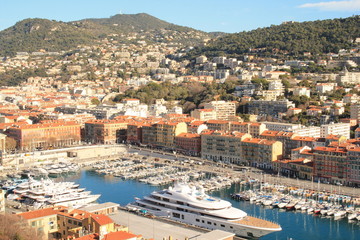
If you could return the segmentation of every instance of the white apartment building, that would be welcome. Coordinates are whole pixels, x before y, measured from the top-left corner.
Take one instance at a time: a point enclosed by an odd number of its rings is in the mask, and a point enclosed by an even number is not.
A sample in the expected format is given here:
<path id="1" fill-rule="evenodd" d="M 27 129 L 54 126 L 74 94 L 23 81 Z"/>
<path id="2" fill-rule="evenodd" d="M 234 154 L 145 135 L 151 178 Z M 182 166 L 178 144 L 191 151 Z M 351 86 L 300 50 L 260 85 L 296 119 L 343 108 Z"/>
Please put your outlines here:
<path id="1" fill-rule="evenodd" d="M 311 126 L 309 127 L 305 127 L 297 129 L 294 129 L 292 132 L 297 134 L 299 136 L 308 137 L 312 137 L 319 138 L 321 135 L 321 128 L 319 127 Z"/>
<path id="2" fill-rule="evenodd" d="M 319 128 L 321 128 L 320 137 L 326 137 L 329 135 L 338 135 L 345 136 L 348 140 L 350 137 L 350 124 L 348 123 L 333 123 L 331 124 L 323 125 Z"/>
<path id="3" fill-rule="evenodd" d="M 345 68 L 343 72 L 342 72 L 338 75 L 336 80 L 340 85 L 351 84 L 359 84 L 360 82 L 360 72 L 347 72 L 349 71 Z"/>
<path id="4" fill-rule="evenodd" d="M 305 87 L 298 87 L 293 90 L 293 95 L 296 96 L 305 96 L 310 97 L 310 89 L 309 89 Z"/>
<path id="5" fill-rule="evenodd" d="M 333 91 L 335 87 L 338 84 L 334 83 L 320 83 L 316 85 L 316 91 L 317 91 L 322 94 L 327 93 L 325 92 Z"/>
<path id="6" fill-rule="evenodd" d="M 236 107 L 235 102 L 225 101 L 212 101 L 210 102 L 205 104 L 204 107 L 206 109 L 214 109 L 216 113 L 217 118 L 215 119 L 220 120 L 228 120 L 235 116 L 236 112 Z"/>
<path id="7" fill-rule="evenodd" d="M 267 129 L 271 131 L 283 131 L 292 132 L 293 130 L 302 128 L 302 125 L 300 124 L 282 123 L 276 122 L 263 122 L 261 123 L 265 124 Z"/>

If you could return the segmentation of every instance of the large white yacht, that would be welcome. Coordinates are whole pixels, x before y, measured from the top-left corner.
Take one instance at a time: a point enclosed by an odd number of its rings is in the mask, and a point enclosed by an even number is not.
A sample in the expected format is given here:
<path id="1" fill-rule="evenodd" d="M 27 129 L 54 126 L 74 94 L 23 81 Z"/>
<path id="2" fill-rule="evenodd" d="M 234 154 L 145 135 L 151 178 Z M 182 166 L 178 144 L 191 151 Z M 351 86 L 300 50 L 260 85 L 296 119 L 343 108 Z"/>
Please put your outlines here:
<path id="1" fill-rule="evenodd" d="M 185 223 L 213 230 L 218 229 L 234 233 L 238 236 L 250 238 L 258 238 L 270 233 L 283 230 L 279 225 L 272 222 L 249 216 L 242 210 L 232 207 L 230 202 L 209 196 L 205 194 L 203 189 L 190 188 L 187 184 L 181 183 L 176 183 L 175 186 L 162 191 L 154 192 L 142 199 L 136 199 L 136 201 L 127 205 L 128 209 L 138 209 L 145 210 L 156 216 L 165 217 Z"/>
<path id="2" fill-rule="evenodd" d="M 26 204 L 34 206 L 35 208 L 39 208 L 48 205 L 61 205 L 71 207 L 77 207 L 82 206 L 95 201 L 100 197 L 100 194 L 93 194 L 89 191 L 84 191 L 84 188 L 79 188 L 79 184 L 72 182 L 54 182 L 49 179 L 43 179 L 39 181 L 29 178 L 29 181 L 20 184 L 12 191 L 15 195 L 12 199 L 17 199 Z"/>

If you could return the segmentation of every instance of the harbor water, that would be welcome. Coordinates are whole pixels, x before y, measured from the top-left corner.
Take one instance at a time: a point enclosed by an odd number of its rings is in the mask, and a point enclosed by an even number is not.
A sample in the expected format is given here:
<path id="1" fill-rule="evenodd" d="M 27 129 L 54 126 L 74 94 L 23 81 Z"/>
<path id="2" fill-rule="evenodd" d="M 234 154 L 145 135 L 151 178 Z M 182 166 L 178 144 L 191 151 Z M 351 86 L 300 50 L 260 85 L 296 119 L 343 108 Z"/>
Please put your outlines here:
<path id="1" fill-rule="evenodd" d="M 281 240 L 287 239 L 298 240 L 304 239 L 309 240 L 327 239 L 336 240 L 351 240 L 360 239 L 360 221 L 348 222 L 348 219 L 335 220 L 332 218 L 328 218 L 300 212 L 267 208 L 260 205 L 251 204 L 248 202 L 232 200 L 230 194 L 241 191 L 239 184 L 233 184 L 231 187 L 217 191 L 210 192 L 210 195 L 230 201 L 234 206 L 243 210 L 250 215 L 279 223 L 283 231 L 270 234 L 261 238 L 263 240 L 268 240 L 272 239 Z M 95 194 L 102 194 L 98 201 L 99 203 L 108 202 L 113 202 L 118 203 L 123 206 L 130 202 L 133 202 L 135 197 L 141 198 L 149 194 L 153 191 L 164 188 L 164 186 L 153 186 L 133 180 L 123 180 L 114 176 L 104 175 L 99 175 L 93 172 L 85 170 L 76 175 L 70 175 L 60 180 L 73 181 Z"/>

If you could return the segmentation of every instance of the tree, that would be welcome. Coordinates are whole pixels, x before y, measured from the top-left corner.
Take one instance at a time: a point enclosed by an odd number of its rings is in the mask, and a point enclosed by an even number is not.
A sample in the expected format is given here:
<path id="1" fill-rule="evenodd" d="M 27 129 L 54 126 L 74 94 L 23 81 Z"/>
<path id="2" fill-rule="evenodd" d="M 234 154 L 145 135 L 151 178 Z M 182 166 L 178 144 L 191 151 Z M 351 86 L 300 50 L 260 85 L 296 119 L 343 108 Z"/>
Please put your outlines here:
<path id="1" fill-rule="evenodd" d="M 0 239 L 5 240 L 27 240 L 42 239 L 44 234 L 40 232 L 36 232 L 35 229 L 31 228 L 27 223 L 18 216 L 14 215 L 6 214 L 0 214 Z"/>
<path id="2" fill-rule="evenodd" d="M 10 151 L 15 150 L 17 146 L 17 143 L 15 139 L 11 137 L 8 137 L 8 135 L 5 139 L 5 151 L 8 151 L 6 152 Z"/>
<path id="3" fill-rule="evenodd" d="M 97 105 L 96 106 L 100 104 L 101 103 L 99 99 L 97 98 L 92 98 L 91 100 L 91 104 L 93 105 Z"/>

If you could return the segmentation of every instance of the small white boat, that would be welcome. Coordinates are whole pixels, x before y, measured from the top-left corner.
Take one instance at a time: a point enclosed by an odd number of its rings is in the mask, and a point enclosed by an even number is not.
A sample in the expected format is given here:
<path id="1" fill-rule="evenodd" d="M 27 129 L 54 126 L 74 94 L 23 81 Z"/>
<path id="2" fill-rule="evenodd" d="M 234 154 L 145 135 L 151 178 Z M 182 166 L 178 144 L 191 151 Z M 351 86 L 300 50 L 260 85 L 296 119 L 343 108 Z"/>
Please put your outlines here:
<path id="1" fill-rule="evenodd" d="M 340 210 L 334 213 L 334 218 L 339 219 L 345 217 L 346 213 L 346 211 L 342 210 Z"/>
<path id="2" fill-rule="evenodd" d="M 348 220 L 353 220 L 357 218 L 358 214 L 359 213 L 353 212 L 355 213 L 352 213 L 347 216 Z"/>

